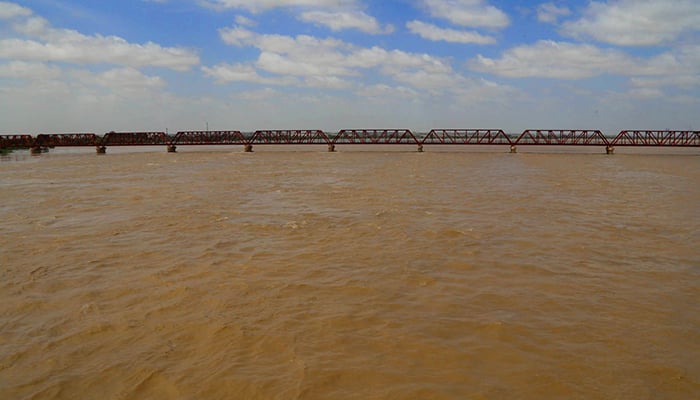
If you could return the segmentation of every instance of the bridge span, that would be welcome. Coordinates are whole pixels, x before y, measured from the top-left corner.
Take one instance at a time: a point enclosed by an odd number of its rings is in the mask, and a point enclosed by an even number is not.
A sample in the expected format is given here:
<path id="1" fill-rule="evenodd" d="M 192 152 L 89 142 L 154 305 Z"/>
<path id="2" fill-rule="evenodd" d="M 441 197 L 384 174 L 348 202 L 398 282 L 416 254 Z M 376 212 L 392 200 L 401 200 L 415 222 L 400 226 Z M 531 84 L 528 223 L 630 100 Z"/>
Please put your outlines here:
<path id="1" fill-rule="evenodd" d="M 325 132 L 321 130 L 259 130 L 254 132 L 228 131 L 182 131 L 170 136 L 164 132 L 108 132 L 101 136 L 93 133 L 49 133 L 36 135 L 24 134 L 12 134 L 0 135 L 0 149 L 29 149 L 34 154 L 39 154 L 45 149 L 60 147 L 95 147 L 98 154 L 105 154 L 109 146 L 166 146 L 167 152 L 176 152 L 178 146 L 225 145 L 242 145 L 245 152 L 252 152 L 255 145 L 325 145 L 331 153 L 340 145 L 415 145 L 418 151 L 423 151 L 426 145 L 474 146 L 483 145 L 495 145 L 508 146 L 511 153 L 517 152 L 518 146 L 602 146 L 608 154 L 613 154 L 616 146 L 659 147 L 700 147 L 700 131 L 623 130 L 615 136 L 607 136 L 599 130 L 528 129 L 519 134 L 507 133 L 500 129 L 437 129 L 415 134 L 410 129 L 343 129 L 336 133 Z"/>

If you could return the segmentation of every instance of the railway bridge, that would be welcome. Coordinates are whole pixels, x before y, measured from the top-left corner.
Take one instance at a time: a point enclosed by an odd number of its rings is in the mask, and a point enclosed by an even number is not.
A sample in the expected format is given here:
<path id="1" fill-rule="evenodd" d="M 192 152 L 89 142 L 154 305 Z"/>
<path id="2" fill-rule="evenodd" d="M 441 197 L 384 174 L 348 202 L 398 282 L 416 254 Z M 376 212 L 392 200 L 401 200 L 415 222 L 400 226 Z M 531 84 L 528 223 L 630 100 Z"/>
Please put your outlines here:
<path id="1" fill-rule="evenodd" d="M 500 129 L 437 129 L 415 134 L 410 129 L 344 129 L 334 133 L 319 130 L 261 130 L 245 133 L 237 130 L 225 131 L 182 131 L 170 136 L 164 132 L 108 132 L 101 136 L 93 133 L 48 133 L 36 135 L 26 134 L 12 134 L 0 135 L 0 149 L 29 149 L 34 154 L 39 154 L 46 149 L 58 147 L 95 147 L 97 154 L 105 154 L 108 147 L 127 146 L 165 146 L 168 152 L 176 152 L 178 146 L 189 146 L 242 145 L 245 152 L 252 152 L 255 145 L 326 145 L 330 152 L 336 151 L 336 146 L 357 145 L 414 145 L 421 153 L 427 145 L 469 146 L 492 145 L 507 147 L 511 153 L 516 153 L 519 146 L 598 146 L 604 148 L 607 154 L 613 154 L 616 147 L 700 147 L 700 131 L 623 130 L 615 136 L 607 136 L 599 130 L 528 129 L 519 134 L 509 134 Z"/>

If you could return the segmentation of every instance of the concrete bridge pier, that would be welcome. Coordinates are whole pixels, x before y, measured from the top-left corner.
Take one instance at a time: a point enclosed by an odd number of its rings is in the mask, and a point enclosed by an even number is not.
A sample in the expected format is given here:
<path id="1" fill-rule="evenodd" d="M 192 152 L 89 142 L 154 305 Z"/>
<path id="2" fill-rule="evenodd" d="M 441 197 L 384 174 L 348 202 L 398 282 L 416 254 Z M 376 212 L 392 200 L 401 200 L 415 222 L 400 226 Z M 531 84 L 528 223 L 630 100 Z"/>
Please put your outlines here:
<path id="1" fill-rule="evenodd" d="M 517 152 L 517 146 L 513 145 L 511 145 L 510 148 L 510 153 L 512 154 L 516 154 Z"/>
<path id="2" fill-rule="evenodd" d="M 177 152 L 176 148 L 177 149 L 175 145 L 168 145 L 167 148 L 167 152 L 170 153 L 175 153 Z"/>
<path id="3" fill-rule="evenodd" d="M 417 151 L 422 153 L 424 151 L 423 146 L 423 144 L 418 144 Z"/>
<path id="4" fill-rule="evenodd" d="M 253 148 L 252 144 L 246 144 L 244 147 L 244 152 L 253 152 Z"/>
<path id="5" fill-rule="evenodd" d="M 328 152 L 335 152 L 335 145 L 333 144 L 328 144 Z"/>
<path id="6" fill-rule="evenodd" d="M 97 146 L 96 147 L 96 154 L 101 155 L 107 154 L 106 153 L 106 146 L 99 145 Z"/>
<path id="7" fill-rule="evenodd" d="M 34 146 L 30 147 L 30 154 L 33 155 L 40 155 L 42 151 L 41 147 L 37 146 Z"/>
<path id="8" fill-rule="evenodd" d="M 614 154 L 614 147 L 610 145 L 609 145 L 607 146 L 606 147 L 606 154 L 610 155 Z"/>

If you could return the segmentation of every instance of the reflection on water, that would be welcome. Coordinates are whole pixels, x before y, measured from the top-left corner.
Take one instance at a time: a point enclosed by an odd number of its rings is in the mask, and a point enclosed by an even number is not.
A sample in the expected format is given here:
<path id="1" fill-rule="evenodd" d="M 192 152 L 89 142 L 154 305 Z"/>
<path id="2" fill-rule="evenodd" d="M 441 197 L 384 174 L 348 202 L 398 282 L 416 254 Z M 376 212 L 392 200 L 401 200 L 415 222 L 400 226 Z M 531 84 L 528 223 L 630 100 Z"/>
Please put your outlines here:
<path id="1" fill-rule="evenodd" d="M 689 155 L 522 154 L 439 152 L 278 152 L 202 151 L 167 154 L 160 148 L 157 153 L 64 154 L 21 156 L 0 164 L 0 304 L 0 398 L 177 398 L 324 399 L 335 398 L 540 399 L 544 398 L 627 399 L 653 398 L 688 399 L 700 394 L 700 252 L 696 244 L 700 233 L 700 157 Z"/>

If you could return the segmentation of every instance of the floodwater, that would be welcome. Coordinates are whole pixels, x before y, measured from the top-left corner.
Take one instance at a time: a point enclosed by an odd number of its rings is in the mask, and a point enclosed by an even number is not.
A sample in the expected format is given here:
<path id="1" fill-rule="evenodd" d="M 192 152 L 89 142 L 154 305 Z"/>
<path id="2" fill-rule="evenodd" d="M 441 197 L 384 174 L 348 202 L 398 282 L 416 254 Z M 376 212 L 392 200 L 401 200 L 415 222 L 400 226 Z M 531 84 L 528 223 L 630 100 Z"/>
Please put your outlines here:
<path id="1" fill-rule="evenodd" d="M 0 399 L 691 399 L 700 394 L 700 158 L 696 151 L 685 154 L 578 154 L 430 151 L 360 151 L 258 151 L 248 155 L 239 149 L 167 153 L 161 148 L 151 152 L 111 151 L 107 155 L 50 153 L 35 157 L 12 154 L 0 163 Z"/>

